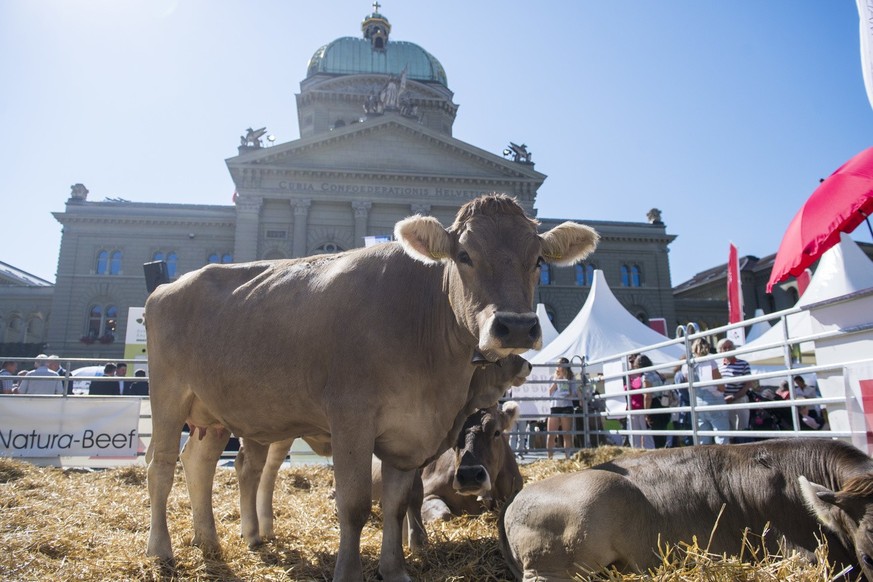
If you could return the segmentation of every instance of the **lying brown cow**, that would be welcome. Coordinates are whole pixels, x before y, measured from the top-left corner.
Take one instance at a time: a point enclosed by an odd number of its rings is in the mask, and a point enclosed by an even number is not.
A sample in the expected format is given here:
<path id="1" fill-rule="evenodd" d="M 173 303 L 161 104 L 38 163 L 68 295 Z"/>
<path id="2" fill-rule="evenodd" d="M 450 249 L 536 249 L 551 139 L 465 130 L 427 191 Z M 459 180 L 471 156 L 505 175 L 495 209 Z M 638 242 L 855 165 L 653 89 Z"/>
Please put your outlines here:
<path id="1" fill-rule="evenodd" d="M 454 447 L 448 450 L 422 470 L 423 492 L 422 518 L 425 523 L 438 520 L 449 520 L 452 515 L 471 514 L 475 515 L 492 506 L 494 502 L 505 502 L 522 489 L 522 477 L 505 433 L 513 427 L 520 411 L 517 402 L 509 401 L 501 407 L 497 405 L 476 412 L 468 417 Z"/>
<path id="2" fill-rule="evenodd" d="M 543 261 L 568 265 L 583 259 L 595 248 L 598 236 L 591 228 L 567 222 L 543 234 L 511 197 L 489 194 L 463 205 L 449 229 L 432 217 L 414 216 L 395 225 L 396 242 L 306 259 L 206 266 L 154 291 L 145 302 L 153 430 L 147 456 L 151 516 L 147 554 L 168 560 L 174 556 L 167 521 L 167 502 L 172 487 L 182 425 L 187 423 L 193 432 L 181 454 L 193 513 L 194 543 L 210 554 L 220 549 L 212 508 L 212 484 L 218 460 L 231 432 L 247 440 L 248 469 L 240 475 L 241 497 L 256 515 L 256 492 L 270 443 L 300 436 L 330 444 L 335 468 L 337 513 L 341 535 L 334 574 L 336 581 L 361 580 L 360 535 L 371 509 L 371 458 L 374 453 L 384 461 L 383 538 L 378 570 L 386 581 L 408 580 L 402 551 L 401 526 L 415 472 L 439 449 L 467 402 L 474 359 L 494 360 L 541 346 L 541 331 L 536 314 L 530 310 Z M 258 529 L 243 532 L 249 545 L 260 542 Z"/>
<path id="3" fill-rule="evenodd" d="M 506 508 L 499 524 L 503 553 L 516 576 L 525 581 L 571 580 L 574 576 L 613 566 L 624 571 L 644 570 L 660 563 L 657 544 L 699 541 L 703 546 L 711 535 L 710 552 L 740 555 L 744 529 L 759 536 L 769 528 L 763 542 L 772 553 L 783 538 L 787 547 L 811 555 L 818 546 L 819 522 L 828 544 L 829 562 L 854 566 L 853 575 L 861 572 L 871 581 L 873 576 L 873 461 L 856 448 L 839 441 L 812 439 L 788 439 L 729 446 L 710 445 L 661 450 L 630 458 L 623 458 L 574 474 L 559 475 L 527 486 Z"/>
<path id="4" fill-rule="evenodd" d="M 512 355 L 493 364 L 477 368 L 472 377 L 465 411 L 496 403 L 510 387 L 523 385 L 532 368 L 529 362 L 520 356 Z M 265 465 L 262 471 L 257 491 L 257 510 L 255 515 L 251 514 L 249 504 L 241 501 L 240 507 L 242 531 L 258 530 L 262 539 L 275 538 L 273 499 L 278 472 L 294 442 L 293 438 L 271 444 Z M 421 478 L 419 473 L 413 486 L 414 490 L 410 498 L 410 507 L 406 515 L 414 525 L 409 534 L 409 544 L 415 551 L 426 543 L 426 533 L 421 525 L 421 508 L 423 499 Z M 382 496 L 382 465 L 378 458 L 374 458 L 372 469 L 373 487 L 373 500 L 380 501 Z M 236 459 L 235 468 L 238 473 L 246 472 L 247 457 L 245 439 Z M 486 460 L 495 475 L 494 466 L 490 459 L 504 456 L 502 452 L 485 450 L 478 457 Z M 496 439 L 485 441 L 479 438 L 472 446 L 477 452 L 500 443 Z M 310 442 L 310 446 L 320 454 L 329 455 L 329 443 Z M 451 453 L 449 448 L 440 458 Z M 512 462 L 518 472 L 514 457 Z"/>

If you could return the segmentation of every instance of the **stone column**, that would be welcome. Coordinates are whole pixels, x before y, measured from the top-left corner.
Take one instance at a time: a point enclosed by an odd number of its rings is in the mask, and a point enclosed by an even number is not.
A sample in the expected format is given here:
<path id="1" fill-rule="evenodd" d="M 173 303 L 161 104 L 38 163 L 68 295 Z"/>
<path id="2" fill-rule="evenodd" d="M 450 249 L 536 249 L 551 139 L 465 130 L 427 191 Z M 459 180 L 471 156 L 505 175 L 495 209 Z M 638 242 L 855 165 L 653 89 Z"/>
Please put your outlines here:
<path id="1" fill-rule="evenodd" d="M 411 210 L 413 214 L 419 214 L 423 216 L 428 216 L 431 211 L 431 204 L 426 204 L 418 203 L 410 205 Z"/>
<path id="2" fill-rule="evenodd" d="M 240 195 L 236 202 L 236 221 L 234 245 L 234 262 L 245 262 L 252 261 L 257 259 L 259 233 L 260 211 L 264 198 L 260 196 Z"/>
<path id="3" fill-rule="evenodd" d="M 307 234 L 308 215 L 311 204 L 311 199 L 300 199 L 291 201 L 294 211 L 293 253 L 294 258 L 303 257 L 307 255 Z"/>
<path id="4" fill-rule="evenodd" d="M 356 247 L 360 247 L 364 246 L 364 238 L 366 234 L 368 223 L 368 216 L 369 212 L 372 207 L 372 202 L 366 201 L 353 201 L 351 204 L 354 211 L 354 243 Z"/>

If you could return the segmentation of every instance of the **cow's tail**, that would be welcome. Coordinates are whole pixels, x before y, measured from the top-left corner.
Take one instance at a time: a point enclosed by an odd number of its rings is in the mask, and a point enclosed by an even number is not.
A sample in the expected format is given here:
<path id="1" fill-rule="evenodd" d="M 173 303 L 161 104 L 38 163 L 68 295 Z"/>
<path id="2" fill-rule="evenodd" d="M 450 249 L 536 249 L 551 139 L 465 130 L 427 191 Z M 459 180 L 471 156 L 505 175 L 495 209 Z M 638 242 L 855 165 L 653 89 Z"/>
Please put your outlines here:
<path id="1" fill-rule="evenodd" d="M 500 513 L 498 521 L 499 542 L 501 551 L 509 568 L 516 580 L 520 581 L 524 578 L 521 566 L 516 560 L 511 550 L 506 532 L 505 523 L 505 515 L 508 508 L 518 493 L 516 490 L 503 506 Z"/>

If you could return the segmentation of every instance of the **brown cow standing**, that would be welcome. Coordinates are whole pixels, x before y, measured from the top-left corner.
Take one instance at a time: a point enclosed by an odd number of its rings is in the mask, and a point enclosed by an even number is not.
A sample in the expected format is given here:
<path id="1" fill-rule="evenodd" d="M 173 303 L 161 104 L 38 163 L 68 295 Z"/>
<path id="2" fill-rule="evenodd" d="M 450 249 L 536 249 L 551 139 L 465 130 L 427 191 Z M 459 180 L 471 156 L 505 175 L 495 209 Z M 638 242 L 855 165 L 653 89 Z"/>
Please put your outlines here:
<path id="1" fill-rule="evenodd" d="M 511 355 L 491 365 L 477 367 L 471 379 L 467 405 L 464 412 L 495 403 L 501 398 L 509 387 L 523 385 L 532 368 L 529 362 L 520 356 Z M 286 457 L 294 438 L 270 444 L 268 456 L 262 471 L 257 491 L 257 515 L 250 515 L 248 503 L 241 502 L 241 524 L 243 532 L 257 528 L 262 539 L 275 538 L 273 499 L 278 472 Z M 427 542 L 426 532 L 421 525 L 422 486 L 420 474 L 417 474 L 407 516 L 414 524 L 409 533 L 409 544 L 413 550 L 417 550 Z M 372 468 L 373 488 L 373 500 L 380 501 L 382 496 L 382 461 L 374 457 Z M 234 464 L 238 475 L 246 471 L 247 458 L 244 440 Z M 479 459 L 503 458 L 499 451 L 485 451 L 474 459 L 476 463 L 480 463 Z M 324 443 L 313 442 L 314 448 L 324 455 L 330 454 Z M 476 450 L 500 444 L 489 441 L 474 444 Z M 454 470 L 446 476 L 451 481 Z M 439 458 L 451 453 L 447 450 Z M 496 474 L 492 463 L 492 474 Z M 511 460 L 514 465 L 515 460 L 513 455 Z"/>
<path id="2" fill-rule="evenodd" d="M 270 443 L 297 436 L 329 443 L 334 461 L 340 540 L 334 580 L 361 580 L 360 535 L 371 508 L 371 458 L 374 453 L 384 460 L 383 539 L 378 569 L 385 580 L 408 580 L 402 552 L 401 525 L 415 469 L 423 465 L 440 447 L 466 403 L 476 352 L 491 361 L 541 346 L 541 329 L 531 305 L 542 262 L 570 265 L 593 251 L 598 237 L 591 228 L 567 222 L 543 234 L 511 197 L 489 194 L 463 205 L 449 229 L 431 217 L 414 216 L 397 223 L 394 235 L 399 242 L 309 259 L 206 266 L 154 291 L 146 302 L 153 436 L 147 453 L 151 524 L 147 554 L 170 560 L 173 554 L 167 521 L 167 500 L 172 487 L 181 429 L 186 422 L 193 432 L 181 454 L 193 513 L 194 543 L 210 554 L 220 550 L 212 508 L 212 486 L 216 465 L 230 432 L 247 439 L 248 470 L 239 477 L 243 500 L 256 516 L 256 491 Z M 244 534 L 249 545 L 261 541 L 255 527 Z"/>
<path id="3" fill-rule="evenodd" d="M 694 537 L 712 553 L 740 555 L 746 528 L 752 534 L 746 540 L 753 545 L 767 529 L 763 542 L 771 553 L 778 551 L 780 538 L 791 548 L 812 556 L 818 546 L 819 522 L 828 544 L 829 562 L 853 566 L 853 576 L 861 572 L 873 581 L 873 459 L 840 440 L 789 439 L 730 446 L 707 445 L 661 450 L 630 458 L 621 458 L 575 474 L 558 475 L 527 486 L 506 508 L 500 520 L 501 547 L 516 577 L 528 581 L 562 581 L 610 566 L 626 571 L 642 570 L 659 565 L 658 544 L 691 543 Z"/>

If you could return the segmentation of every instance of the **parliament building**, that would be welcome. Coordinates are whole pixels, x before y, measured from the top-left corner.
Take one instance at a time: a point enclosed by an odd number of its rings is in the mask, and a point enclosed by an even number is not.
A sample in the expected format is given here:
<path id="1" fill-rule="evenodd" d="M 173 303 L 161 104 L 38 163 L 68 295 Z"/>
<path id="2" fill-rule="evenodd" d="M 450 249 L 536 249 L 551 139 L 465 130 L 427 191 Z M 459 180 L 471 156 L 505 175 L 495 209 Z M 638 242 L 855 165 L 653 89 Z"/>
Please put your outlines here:
<path id="1" fill-rule="evenodd" d="M 597 230 L 602 237 L 600 246 L 582 265 L 544 268 L 535 301 L 544 304 L 558 331 L 564 328 L 578 312 L 589 293 L 594 269 L 601 269 L 618 300 L 641 321 L 664 319 L 670 336 L 678 322 L 668 259 L 668 245 L 673 241 L 657 209 L 640 209 L 641 222 L 602 221 L 571 217 L 537 217 L 537 194 L 547 177 L 537 169 L 525 146 L 509 143 L 503 152 L 491 152 L 452 137 L 452 131 L 458 108 L 439 60 L 420 46 L 393 38 L 391 24 L 383 14 L 374 11 L 363 18 L 358 35 L 335 39 L 314 51 L 295 99 L 300 138 L 286 143 L 268 142 L 266 128 L 246 129 L 236 142 L 228 135 L 228 148 L 236 153 L 225 162 L 236 189 L 232 205 L 173 204 L 104 199 L 81 184 L 74 184 L 62 210 L 52 213 L 63 229 L 55 285 L 0 262 L 0 355 L 35 349 L 68 357 L 121 358 L 129 307 L 143 307 L 147 294 L 143 264 L 163 260 L 169 280 L 208 264 L 297 257 L 342 251 L 390 239 L 396 222 L 412 214 L 431 215 L 448 227 L 460 206 L 481 194 L 499 192 L 513 196 L 546 230 L 565 220 L 581 221 Z"/>

